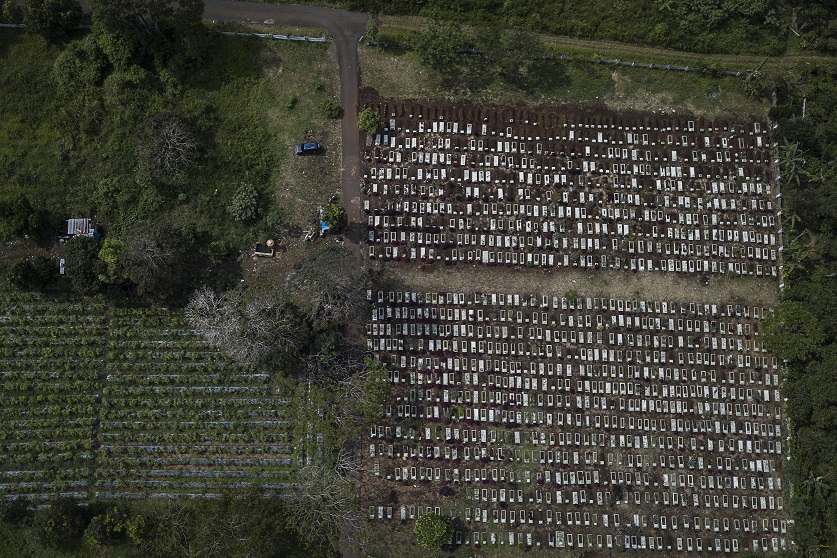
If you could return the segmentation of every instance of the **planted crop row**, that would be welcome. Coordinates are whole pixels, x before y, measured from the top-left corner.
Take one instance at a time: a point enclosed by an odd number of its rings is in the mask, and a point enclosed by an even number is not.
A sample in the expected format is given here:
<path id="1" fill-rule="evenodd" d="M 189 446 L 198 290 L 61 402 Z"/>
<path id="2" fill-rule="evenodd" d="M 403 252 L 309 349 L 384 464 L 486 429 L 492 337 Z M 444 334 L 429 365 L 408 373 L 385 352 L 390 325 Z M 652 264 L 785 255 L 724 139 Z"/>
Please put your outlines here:
<path id="1" fill-rule="evenodd" d="M 143 409 L 129 408 L 120 408 L 113 406 L 102 410 L 100 416 L 103 421 L 119 421 L 158 420 L 165 419 L 182 421 L 187 422 L 191 420 L 211 420 L 216 419 L 231 420 L 244 420 L 280 418 L 285 415 L 283 408 L 270 409 L 272 408 L 254 409 L 250 408 L 212 409 L 203 411 L 196 416 L 191 408 L 147 408 Z"/>
<path id="2" fill-rule="evenodd" d="M 105 456 L 112 458 L 121 454 L 132 456 L 163 454 L 174 455 L 186 455 L 247 456 L 252 457 L 264 455 L 288 455 L 290 448 L 282 445 L 246 445 L 202 444 L 127 445 L 123 446 L 102 444 L 101 449 Z"/>
<path id="3" fill-rule="evenodd" d="M 73 347 L 81 345 L 86 347 L 90 346 L 102 348 L 103 343 L 101 337 L 44 337 L 34 336 L 28 337 L 9 335 L 4 332 L 0 331 L 3 336 L 0 346 L 13 349 L 23 347 L 63 347 L 68 346 Z"/>
<path id="4" fill-rule="evenodd" d="M 3 386 L 10 391 L 16 391 L 10 383 L 14 381 L 29 382 L 33 380 L 46 381 L 89 381 L 97 379 L 99 371 L 90 369 L 84 370 L 63 370 L 41 369 L 36 368 L 24 369 L 22 368 L 17 370 L 4 370 L 0 371 L 0 379 L 7 384 Z"/>
<path id="5" fill-rule="evenodd" d="M 51 344 L 43 346 L 9 347 L 4 347 L 0 348 L 0 357 L 6 358 L 27 359 L 35 360 L 55 358 L 73 358 L 88 359 L 99 358 L 103 355 L 101 347 L 92 346 L 82 347 L 74 346 L 70 345 L 62 346 Z"/>
<path id="6" fill-rule="evenodd" d="M 119 443 L 127 445 L 140 444 L 195 444 L 200 443 L 213 444 L 217 443 L 246 445 L 257 444 L 270 444 L 283 443 L 287 440 L 283 432 L 269 433 L 264 431 L 256 432 L 231 432 L 220 429 L 196 429 L 173 432 L 168 432 L 156 430 L 147 430 L 143 431 L 125 430 L 109 431 L 100 433 L 99 438 L 102 444 L 114 444 Z"/>
<path id="7" fill-rule="evenodd" d="M 89 438 L 91 430 L 91 424 L 80 426 L 76 425 L 65 427 L 56 425 L 50 428 L 40 428 L 24 427 L 20 429 L 0 432 L 0 439 L 6 446 L 11 447 L 13 443 L 31 443 L 30 440 L 34 437 L 42 440 L 48 438 L 52 438 L 53 442 L 37 442 L 41 444 L 57 443 L 60 440 L 68 440 Z"/>
<path id="8" fill-rule="evenodd" d="M 262 431 L 271 432 L 283 437 L 285 433 L 281 430 L 289 426 L 288 421 L 273 420 L 229 421 L 199 421 L 173 420 L 163 421 L 155 418 L 153 422 L 154 427 L 164 429 L 169 428 L 187 432 L 191 430 L 207 430 L 230 431 L 239 430 L 244 426 L 250 431 Z M 114 421 L 110 420 L 100 422 L 100 427 L 112 430 L 146 431 L 152 424 L 140 421 Z"/>
<path id="9" fill-rule="evenodd" d="M 272 395 L 269 375 L 230 362 L 222 353 L 207 346 L 179 314 L 163 309 L 107 308 L 103 305 L 56 302 L 29 295 L 17 298 L 0 296 L 0 389 L 3 404 L 0 408 L 0 473 L 0 493 L 23 494 L 34 498 L 56 492 L 85 494 L 93 477 L 103 493 L 127 494 L 118 488 L 131 485 L 130 493 L 165 497 L 166 493 L 196 494 L 217 491 L 219 483 L 228 488 L 282 477 L 290 463 L 291 447 L 283 411 L 286 401 Z"/>
<path id="10" fill-rule="evenodd" d="M 33 374 L 55 372 L 66 372 L 70 374 L 86 374 L 90 368 L 98 370 L 101 361 L 85 359 L 61 358 L 40 358 L 36 359 L 0 359 L 0 370 L 7 371 L 20 371 L 29 372 Z"/>

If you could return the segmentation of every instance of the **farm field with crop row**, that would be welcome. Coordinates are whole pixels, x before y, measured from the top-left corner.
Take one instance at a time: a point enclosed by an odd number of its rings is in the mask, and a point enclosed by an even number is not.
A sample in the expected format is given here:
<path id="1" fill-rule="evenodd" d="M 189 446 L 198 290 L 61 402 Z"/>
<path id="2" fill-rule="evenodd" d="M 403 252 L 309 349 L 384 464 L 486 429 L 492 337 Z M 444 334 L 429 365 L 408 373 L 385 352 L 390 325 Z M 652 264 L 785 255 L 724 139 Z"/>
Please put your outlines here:
<path id="1" fill-rule="evenodd" d="M 5 296 L 0 307 L 0 344 L 2 385 L 0 491 L 5 497 L 21 496 L 42 500 L 56 494 L 81 497 L 190 497 L 258 483 L 270 490 L 280 488 L 292 459 L 283 416 L 284 399 L 272 389 L 270 375 L 233 364 L 224 355 L 208 347 L 187 325 L 179 313 L 163 309 L 122 309 L 98 303 L 59 302 L 32 295 Z"/>

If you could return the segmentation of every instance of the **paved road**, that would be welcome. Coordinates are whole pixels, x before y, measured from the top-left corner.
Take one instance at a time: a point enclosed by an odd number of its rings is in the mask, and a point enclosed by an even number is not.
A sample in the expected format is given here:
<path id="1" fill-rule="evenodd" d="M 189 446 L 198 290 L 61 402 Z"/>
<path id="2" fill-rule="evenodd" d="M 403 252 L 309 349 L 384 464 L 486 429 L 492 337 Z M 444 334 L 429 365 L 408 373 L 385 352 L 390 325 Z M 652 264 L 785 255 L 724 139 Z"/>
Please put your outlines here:
<path id="1" fill-rule="evenodd" d="M 341 188 L 344 207 L 347 211 L 350 222 L 357 223 L 362 217 L 359 186 L 360 136 L 357 126 L 357 102 L 359 82 L 357 43 L 365 29 L 367 18 L 365 14 L 311 6 L 285 5 L 217 0 L 205 0 L 204 19 L 219 21 L 231 21 L 247 23 L 264 23 L 269 21 L 278 24 L 326 28 L 335 44 L 339 69 L 341 106 L 344 112 L 341 125 L 342 145 L 342 167 Z"/>

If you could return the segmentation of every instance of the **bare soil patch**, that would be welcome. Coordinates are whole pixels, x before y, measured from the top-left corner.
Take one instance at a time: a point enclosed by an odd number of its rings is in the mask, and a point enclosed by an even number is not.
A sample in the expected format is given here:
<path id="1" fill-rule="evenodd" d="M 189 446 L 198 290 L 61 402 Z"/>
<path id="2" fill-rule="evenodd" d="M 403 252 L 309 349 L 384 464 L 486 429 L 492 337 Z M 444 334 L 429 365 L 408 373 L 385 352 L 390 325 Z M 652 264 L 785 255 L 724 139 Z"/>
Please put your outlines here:
<path id="1" fill-rule="evenodd" d="M 575 291 L 580 295 L 653 300 L 687 300 L 702 303 L 724 301 L 769 307 L 778 301 L 778 285 L 774 279 L 733 277 L 708 277 L 627 273 L 608 270 L 589 271 L 566 269 L 544 271 L 499 267 L 488 268 L 476 265 L 455 269 L 440 267 L 397 265 L 376 267 L 394 284 L 400 284 L 409 289 L 428 291 L 440 288 L 460 292 L 484 292 L 500 290 L 523 294 L 527 293 L 563 296 L 568 292 Z"/>

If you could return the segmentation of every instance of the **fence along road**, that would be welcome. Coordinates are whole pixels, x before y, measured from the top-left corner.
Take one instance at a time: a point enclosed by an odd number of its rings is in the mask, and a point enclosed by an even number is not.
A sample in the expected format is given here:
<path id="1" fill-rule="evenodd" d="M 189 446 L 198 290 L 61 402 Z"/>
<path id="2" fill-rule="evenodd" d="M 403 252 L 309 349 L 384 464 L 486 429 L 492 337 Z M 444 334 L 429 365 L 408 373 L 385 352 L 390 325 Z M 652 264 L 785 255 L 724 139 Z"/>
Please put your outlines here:
<path id="1" fill-rule="evenodd" d="M 342 148 L 341 179 L 342 200 L 350 222 L 358 222 L 361 218 L 359 179 L 360 135 L 357 126 L 357 105 L 359 78 L 357 43 L 365 30 L 368 15 L 359 13 L 313 6 L 283 5 L 223 0 L 206 0 L 203 18 L 207 20 L 263 24 L 268 21 L 274 24 L 326 28 L 335 44 L 340 80 L 340 101 L 343 112 L 341 123 Z M 90 12 L 87 0 L 80 0 L 84 11 Z"/>
<path id="2" fill-rule="evenodd" d="M 283 5 L 215 0 L 205 0 L 204 19 L 218 21 L 232 21 L 246 23 L 263 23 L 269 20 L 282 24 L 326 28 L 335 44 L 340 80 L 340 100 L 343 111 L 341 123 L 342 147 L 342 166 L 341 171 L 342 199 L 350 221 L 357 222 L 361 219 L 359 181 L 360 137 L 357 125 L 357 102 L 359 82 L 357 43 L 365 29 L 367 15 L 345 11 L 312 6 Z"/>

